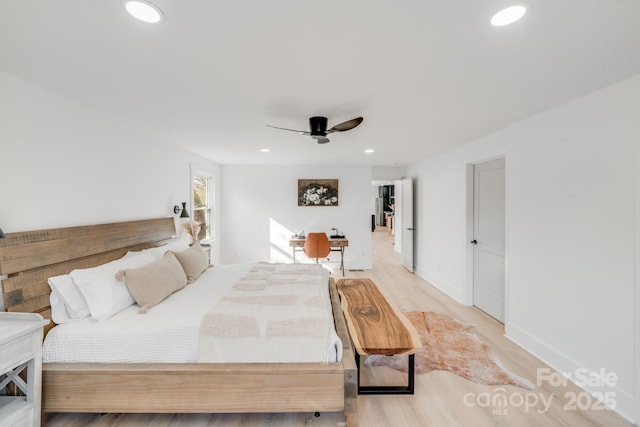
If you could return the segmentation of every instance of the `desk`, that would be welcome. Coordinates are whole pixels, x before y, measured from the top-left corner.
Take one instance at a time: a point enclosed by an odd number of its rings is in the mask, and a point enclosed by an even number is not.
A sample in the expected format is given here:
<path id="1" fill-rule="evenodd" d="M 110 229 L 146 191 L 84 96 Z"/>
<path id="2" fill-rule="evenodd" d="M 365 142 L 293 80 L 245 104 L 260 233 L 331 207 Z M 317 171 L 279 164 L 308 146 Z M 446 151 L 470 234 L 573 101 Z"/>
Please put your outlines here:
<path id="1" fill-rule="evenodd" d="M 344 278 L 344 249 L 348 246 L 349 242 L 346 238 L 335 238 L 329 237 L 330 247 L 331 245 L 331 251 L 340 252 L 341 258 L 340 264 L 340 268 Z M 293 254 L 293 261 L 295 264 L 296 260 L 295 255 L 297 251 L 302 251 L 305 243 L 305 239 L 298 237 L 292 237 L 289 242 L 289 246 L 293 247 L 292 248 Z"/>

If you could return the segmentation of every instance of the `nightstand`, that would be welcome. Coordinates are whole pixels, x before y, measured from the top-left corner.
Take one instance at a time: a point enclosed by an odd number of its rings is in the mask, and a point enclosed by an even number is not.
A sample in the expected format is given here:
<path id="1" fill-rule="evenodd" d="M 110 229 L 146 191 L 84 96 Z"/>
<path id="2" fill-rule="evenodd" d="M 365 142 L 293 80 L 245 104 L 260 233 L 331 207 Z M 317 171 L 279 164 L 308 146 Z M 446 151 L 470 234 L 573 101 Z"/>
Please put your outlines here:
<path id="1" fill-rule="evenodd" d="M 42 356 L 43 327 L 50 322 L 35 313 L 24 313 L 0 312 L 0 391 L 12 382 L 27 396 L 0 396 L 0 426 L 40 426 L 41 404 Z M 26 368 L 27 370 L 27 380 L 26 382 L 18 375 Z"/>

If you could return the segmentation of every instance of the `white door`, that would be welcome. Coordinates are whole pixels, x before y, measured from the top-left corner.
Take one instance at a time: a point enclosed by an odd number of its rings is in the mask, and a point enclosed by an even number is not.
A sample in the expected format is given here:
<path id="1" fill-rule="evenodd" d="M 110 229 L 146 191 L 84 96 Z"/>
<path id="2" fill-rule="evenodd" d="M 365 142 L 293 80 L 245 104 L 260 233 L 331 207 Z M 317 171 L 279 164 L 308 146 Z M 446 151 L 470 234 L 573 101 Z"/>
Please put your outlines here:
<path id="1" fill-rule="evenodd" d="M 472 243 L 474 247 L 473 255 L 474 265 L 473 296 L 473 304 L 496 319 L 504 323 L 505 317 L 505 163 L 503 158 L 474 165 L 474 219 L 473 224 L 474 230 Z"/>
<path id="2" fill-rule="evenodd" d="M 412 180 L 409 178 L 401 180 L 402 195 L 401 193 L 401 212 L 400 210 L 401 219 L 400 223 L 402 228 L 401 249 L 401 264 L 407 269 L 412 272 L 414 271 L 414 256 L 413 252 L 414 246 L 414 230 L 415 232 L 413 217 L 413 199 Z M 400 232 L 396 229 L 396 233 Z"/>

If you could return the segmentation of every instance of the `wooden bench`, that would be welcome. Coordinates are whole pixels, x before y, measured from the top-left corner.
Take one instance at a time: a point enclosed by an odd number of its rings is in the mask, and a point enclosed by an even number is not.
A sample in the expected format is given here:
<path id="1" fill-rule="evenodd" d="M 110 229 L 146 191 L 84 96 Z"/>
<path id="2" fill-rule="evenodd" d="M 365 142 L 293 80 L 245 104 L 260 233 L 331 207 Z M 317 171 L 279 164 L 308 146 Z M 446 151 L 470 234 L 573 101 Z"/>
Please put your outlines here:
<path id="1" fill-rule="evenodd" d="M 383 295 L 372 280 L 365 278 L 343 279 L 337 280 L 337 287 L 350 335 L 356 350 L 355 358 L 358 371 L 357 385 L 359 394 L 414 394 L 414 375 L 415 371 L 414 356 L 416 350 L 422 346 L 418 333 L 408 319 L 390 302 Z M 360 386 L 360 357 L 369 355 L 408 355 L 409 359 L 408 368 L 408 386 Z"/>

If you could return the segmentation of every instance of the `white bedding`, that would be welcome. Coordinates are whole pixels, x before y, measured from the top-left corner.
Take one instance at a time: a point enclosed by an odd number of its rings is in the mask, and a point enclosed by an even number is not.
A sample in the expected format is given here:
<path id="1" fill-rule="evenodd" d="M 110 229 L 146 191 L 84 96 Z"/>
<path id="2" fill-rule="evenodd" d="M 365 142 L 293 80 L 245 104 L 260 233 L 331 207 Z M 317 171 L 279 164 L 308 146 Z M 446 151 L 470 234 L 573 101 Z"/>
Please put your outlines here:
<path id="1" fill-rule="evenodd" d="M 203 317 L 215 307 L 228 294 L 238 295 L 238 290 L 233 288 L 256 264 L 237 264 L 239 265 L 216 266 L 205 271 L 196 282 L 173 294 L 146 314 L 138 314 L 138 305 L 132 305 L 105 321 L 98 322 L 89 318 L 57 326 L 48 333 L 43 346 L 43 362 L 160 363 L 196 363 L 199 358 L 200 325 Z M 224 338 L 219 350 L 214 351 L 217 363 L 252 362 L 279 363 L 288 362 L 335 362 L 341 359 L 341 341 L 332 327 L 325 347 L 319 352 L 316 346 L 306 345 L 304 336 L 279 337 L 276 345 L 268 345 L 265 336 Z M 247 313 L 256 313 L 256 304 L 247 304 Z M 255 291 L 246 291 L 247 296 L 257 295 Z M 281 285 L 278 292 L 287 291 Z"/>

